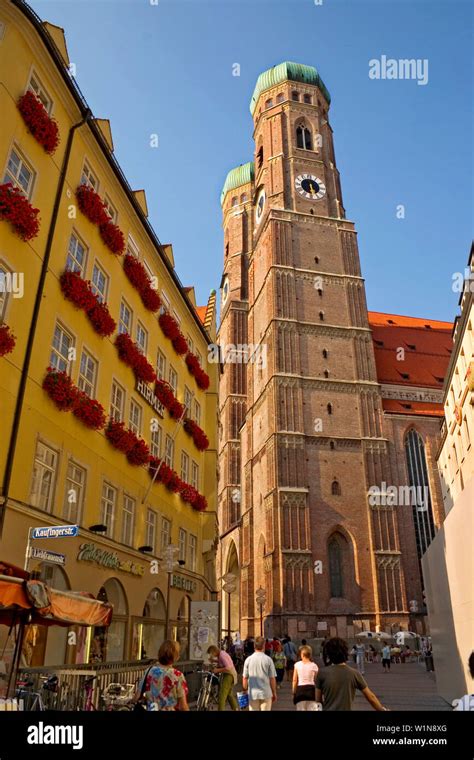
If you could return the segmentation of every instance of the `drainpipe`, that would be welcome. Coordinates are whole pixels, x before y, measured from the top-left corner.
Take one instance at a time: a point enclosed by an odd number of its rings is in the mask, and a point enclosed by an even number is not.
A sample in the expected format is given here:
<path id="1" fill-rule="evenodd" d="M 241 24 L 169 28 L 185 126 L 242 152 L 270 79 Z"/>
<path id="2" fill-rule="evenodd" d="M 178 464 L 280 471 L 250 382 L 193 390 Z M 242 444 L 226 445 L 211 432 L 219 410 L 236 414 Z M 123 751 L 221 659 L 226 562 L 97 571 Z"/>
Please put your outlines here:
<path id="1" fill-rule="evenodd" d="M 2 488 L 2 505 L 0 509 L 0 539 L 2 536 L 6 510 L 8 501 L 18 436 L 33 348 L 46 277 L 48 270 L 51 252 L 58 216 L 60 203 L 64 187 L 75 131 L 86 123 L 92 116 L 92 112 L 87 108 L 81 121 L 70 128 L 59 179 L 55 199 L 38 286 L 34 306 L 22 370 L 16 403 Z"/>

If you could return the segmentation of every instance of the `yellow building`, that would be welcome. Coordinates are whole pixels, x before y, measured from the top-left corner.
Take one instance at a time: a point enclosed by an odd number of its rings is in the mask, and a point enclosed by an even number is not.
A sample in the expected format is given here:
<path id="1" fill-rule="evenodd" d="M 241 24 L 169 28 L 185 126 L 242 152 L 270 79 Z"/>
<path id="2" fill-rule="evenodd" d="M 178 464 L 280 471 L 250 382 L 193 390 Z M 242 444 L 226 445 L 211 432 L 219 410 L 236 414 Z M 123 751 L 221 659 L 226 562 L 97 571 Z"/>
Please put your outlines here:
<path id="1" fill-rule="evenodd" d="M 0 500 L 0 560 L 23 567 L 30 527 L 80 525 L 77 536 L 32 539 L 28 568 L 58 587 L 87 591 L 114 604 L 114 617 L 107 638 L 98 630 L 67 644 L 66 630 L 35 631 L 30 638 L 30 665 L 82 662 L 93 656 L 111 661 L 155 655 L 168 619 L 170 634 L 181 640 L 186 659 L 190 600 L 209 600 L 215 592 L 217 365 L 207 362 L 208 346 L 215 338 L 215 293 L 211 293 L 207 307 L 197 307 L 193 288 L 184 288 L 175 273 L 172 246 L 162 246 L 148 221 L 145 192 L 131 190 L 114 156 L 109 121 L 94 118 L 71 74 L 63 30 L 38 19 L 28 6 L 18 0 L 9 0 L 0 7 L 0 171 L 0 403 L 1 407 L 0 470 L 2 489 Z M 154 379 L 140 380 L 150 370 L 172 393 L 176 420 L 156 398 Z M 162 459 L 156 482 L 151 483 L 146 446 L 151 456 Z M 175 470 L 176 493 L 159 481 L 169 469 Z M 68 377 L 68 412 L 57 408 Z M 176 546 L 172 569 L 164 563 L 168 545 Z M 115 425 L 108 438 L 105 433 L 110 421 L 123 421 L 125 432 Z M 49 380 L 49 393 L 43 386 L 48 366 L 55 371 Z M 35 235 L 35 209 L 39 209 L 39 232 Z M 17 338 L 12 351 L 8 336 Z M 174 343 L 164 332 L 165 321 Z M 200 430 L 208 437 L 206 449 Z M 122 340 L 120 356 L 116 339 Z"/>

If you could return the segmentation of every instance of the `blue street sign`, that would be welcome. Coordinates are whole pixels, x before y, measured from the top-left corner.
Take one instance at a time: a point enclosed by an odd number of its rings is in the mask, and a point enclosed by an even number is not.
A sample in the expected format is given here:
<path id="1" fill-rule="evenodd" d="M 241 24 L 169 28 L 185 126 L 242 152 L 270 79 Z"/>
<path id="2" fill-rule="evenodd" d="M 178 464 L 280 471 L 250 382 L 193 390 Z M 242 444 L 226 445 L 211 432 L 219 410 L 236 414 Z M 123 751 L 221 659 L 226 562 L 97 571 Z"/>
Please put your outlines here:
<path id="1" fill-rule="evenodd" d="M 32 547 L 29 555 L 31 558 L 56 564 L 63 566 L 66 564 L 66 555 L 58 553 L 43 549 Z"/>
<path id="2" fill-rule="evenodd" d="M 56 526 L 38 527 L 31 530 L 31 539 L 56 538 L 76 537 L 79 532 L 79 525 L 67 525 L 65 526 Z"/>

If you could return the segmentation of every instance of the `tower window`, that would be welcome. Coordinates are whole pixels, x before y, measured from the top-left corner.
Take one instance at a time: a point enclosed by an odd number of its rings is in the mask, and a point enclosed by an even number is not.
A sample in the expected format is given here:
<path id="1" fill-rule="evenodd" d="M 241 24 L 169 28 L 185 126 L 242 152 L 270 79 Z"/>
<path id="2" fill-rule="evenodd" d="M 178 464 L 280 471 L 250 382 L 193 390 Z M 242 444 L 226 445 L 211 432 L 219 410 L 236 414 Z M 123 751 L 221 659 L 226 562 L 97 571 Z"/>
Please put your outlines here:
<path id="1" fill-rule="evenodd" d="M 299 101 L 299 93 L 297 91 L 293 91 L 292 94 L 292 100 L 295 101 Z"/>
<path id="2" fill-rule="evenodd" d="M 273 105 L 273 101 L 270 97 L 265 103 L 265 108 L 271 108 Z"/>
<path id="3" fill-rule="evenodd" d="M 334 536 L 331 540 L 328 545 L 329 564 L 330 588 L 331 597 L 336 598 L 342 598 L 344 586 L 343 577 L 343 561 L 341 547 L 338 540 Z"/>
<path id="4" fill-rule="evenodd" d="M 284 100 L 284 96 L 283 93 L 279 93 L 276 98 L 276 102 L 278 103 L 283 101 Z"/>
<path id="5" fill-rule="evenodd" d="M 335 449 L 335 445 L 334 441 L 330 441 L 330 449 L 333 450 Z"/>
<path id="6" fill-rule="evenodd" d="M 257 165 L 259 169 L 262 167 L 263 163 L 263 146 L 261 146 L 258 151 L 257 154 Z"/>
<path id="7" fill-rule="evenodd" d="M 297 147 L 301 149 L 312 150 L 312 139 L 310 131 L 308 128 L 300 125 L 296 128 Z"/>
<path id="8" fill-rule="evenodd" d="M 323 294 L 323 291 L 320 287 L 318 290 L 318 293 L 321 298 Z"/>
<path id="9" fill-rule="evenodd" d="M 315 263 L 318 264 L 319 262 L 319 258 L 320 257 L 316 256 L 314 258 Z"/>
<path id="10" fill-rule="evenodd" d="M 248 197 L 246 193 L 243 193 L 240 198 L 240 202 L 243 203 L 247 201 L 248 199 Z"/>
<path id="11" fill-rule="evenodd" d="M 334 479 L 331 486 L 331 491 L 332 495 L 336 495 L 340 496 L 341 494 L 341 488 L 339 482 L 335 479 Z"/>
<path id="12" fill-rule="evenodd" d="M 312 97 L 308 94 L 304 94 L 304 103 L 311 104 L 312 102 Z"/>
<path id="13" fill-rule="evenodd" d="M 236 206 L 238 203 L 238 199 L 237 197 L 233 197 L 231 203 L 232 206 Z"/>
<path id="14" fill-rule="evenodd" d="M 326 368 L 326 370 L 324 370 L 324 377 L 327 378 L 329 377 L 329 372 Z"/>
<path id="15" fill-rule="evenodd" d="M 332 414 L 333 410 L 332 404 L 330 403 L 328 403 L 327 406 L 327 412 L 330 416 Z"/>
<path id="16" fill-rule="evenodd" d="M 324 312 L 322 311 L 319 312 L 319 317 L 320 321 L 324 321 Z"/>
<path id="17" fill-rule="evenodd" d="M 227 241 L 225 248 L 225 256 L 227 259 L 229 252 L 229 244 Z"/>
<path id="18" fill-rule="evenodd" d="M 325 349 L 324 348 L 322 352 L 323 358 L 327 359 L 328 355 L 328 351 Z"/>

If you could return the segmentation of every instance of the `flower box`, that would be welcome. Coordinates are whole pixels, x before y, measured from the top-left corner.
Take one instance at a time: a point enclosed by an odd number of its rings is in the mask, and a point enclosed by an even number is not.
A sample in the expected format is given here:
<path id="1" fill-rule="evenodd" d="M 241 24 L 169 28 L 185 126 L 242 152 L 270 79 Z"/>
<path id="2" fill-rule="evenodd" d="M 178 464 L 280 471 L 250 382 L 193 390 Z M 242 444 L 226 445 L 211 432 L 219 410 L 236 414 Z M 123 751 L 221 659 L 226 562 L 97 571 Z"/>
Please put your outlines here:
<path id="1" fill-rule="evenodd" d="M 48 154 L 53 154 L 58 146 L 60 141 L 58 124 L 48 113 L 41 102 L 32 91 L 28 91 L 18 100 L 18 107 L 24 121 L 33 137 L 39 142 Z"/>
<path id="2" fill-rule="evenodd" d="M 184 412 L 184 405 L 176 399 L 174 400 L 168 409 L 170 415 L 173 419 L 177 420 L 181 418 Z"/>
<path id="3" fill-rule="evenodd" d="M 124 270 L 126 275 L 131 283 L 138 291 L 145 307 L 149 310 L 153 312 L 157 311 L 161 304 L 161 300 L 157 292 L 152 288 L 150 279 L 143 264 L 130 254 L 126 254 L 124 261 Z"/>
<path id="4" fill-rule="evenodd" d="M 78 390 L 67 373 L 63 371 L 57 371 L 51 367 L 48 367 L 46 376 L 43 381 L 42 386 L 52 401 L 60 411 L 71 411 L 75 406 L 78 396 Z"/>
<path id="5" fill-rule="evenodd" d="M 210 383 L 210 379 L 208 375 L 201 367 L 198 372 L 195 376 L 196 381 L 200 389 L 205 390 L 209 388 Z"/>
<path id="6" fill-rule="evenodd" d="M 180 333 L 178 324 L 175 319 L 171 315 L 167 313 L 160 314 L 160 316 L 158 321 L 163 332 L 171 341 L 177 338 Z"/>
<path id="7" fill-rule="evenodd" d="M 0 325 L 0 358 L 12 352 L 15 346 L 16 342 L 16 338 L 11 332 L 9 326 L 5 325 Z"/>
<path id="8" fill-rule="evenodd" d="M 105 245 L 116 255 L 121 255 L 125 249 L 125 238 L 120 228 L 111 221 L 109 220 L 99 225 L 100 234 Z"/>
<path id="9" fill-rule="evenodd" d="M 110 420 L 105 430 L 105 435 L 109 442 L 118 450 L 126 454 L 132 449 L 136 441 L 136 438 L 132 431 L 126 429 L 123 422 L 121 422 Z"/>
<path id="10" fill-rule="evenodd" d="M 76 196 L 80 211 L 94 224 L 99 225 L 106 224 L 109 220 L 109 219 L 102 200 L 98 194 L 88 185 L 80 185 L 76 191 Z"/>
<path id="11" fill-rule="evenodd" d="M 160 308 L 161 304 L 161 300 L 159 294 L 150 286 L 146 289 L 140 291 L 140 296 L 143 304 L 149 311 L 156 312 Z"/>
<path id="12" fill-rule="evenodd" d="M 181 355 L 185 354 L 188 350 L 188 345 L 185 337 L 180 332 L 172 341 L 173 346 L 176 352 Z"/>
<path id="13" fill-rule="evenodd" d="M 154 477 L 157 470 L 158 470 L 158 474 L 156 476 L 156 482 L 160 482 L 166 485 L 170 481 L 173 476 L 174 471 L 163 461 L 161 459 L 154 457 L 150 457 L 149 464 L 149 473 L 152 478 Z"/>
<path id="14" fill-rule="evenodd" d="M 64 296 L 74 304 L 78 308 L 84 309 L 95 331 L 100 335 L 104 337 L 111 335 L 114 331 L 116 327 L 116 323 L 111 316 L 106 305 L 100 302 L 97 297 L 93 292 L 89 281 L 83 280 L 77 272 L 65 271 L 60 278 L 60 285 Z"/>
<path id="15" fill-rule="evenodd" d="M 198 494 L 192 506 L 196 511 L 205 511 L 207 508 L 207 501 L 205 497 L 201 494 L 198 493 Z"/>
<path id="16" fill-rule="evenodd" d="M 126 454 L 127 459 L 129 463 L 135 466 L 143 466 L 149 462 L 149 450 L 148 446 L 144 440 L 139 438 L 135 436 L 135 440 L 133 445 Z"/>
<path id="17" fill-rule="evenodd" d="M 127 333 L 122 333 L 116 337 L 115 343 L 121 360 L 131 368 L 138 380 L 142 380 L 147 383 L 156 380 L 156 375 L 151 365 L 146 358 L 140 351 Z"/>
<path id="18" fill-rule="evenodd" d="M 209 376 L 207 374 L 201 367 L 199 360 L 195 354 L 188 352 L 185 359 L 187 365 L 190 372 L 195 378 L 198 385 L 200 389 L 206 390 L 208 389 L 210 382 Z"/>
<path id="19" fill-rule="evenodd" d="M 8 221 L 12 226 L 19 237 L 25 242 L 36 237 L 39 231 L 39 218 L 38 220 L 39 209 L 34 208 L 18 188 L 14 187 L 10 182 L 0 184 L 0 220 Z"/>
<path id="20" fill-rule="evenodd" d="M 172 405 L 175 400 L 175 397 L 171 386 L 165 381 L 157 378 L 155 386 L 155 394 L 161 403 L 168 409 Z"/>
<path id="21" fill-rule="evenodd" d="M 194 505 L 199 497 L 199 492 L 192 486 L 188 484 L 184 483 L 180 494 L 182 499 L 187 503 Z"/>
<path id="22" fill-rule="evenodd" d="M 103 406 L 95 399 L 90 398 L 87 394 L 77 388 L 77 397 L 72 411 L 75 416 L 85 425 L 89 428 L 95 430 L 100 430 L 105 426 L 106 416 Z"/>
<path id="23" fill-rule="evenodd" d="M 89 319 L 96 332 L 103 337 L 108 337 L 116 330 L 116 322 L 111 316 L 106 305 L 102 303 L 98 302 L 86 313 Z"/>
<path id="24" fill-rule="evenodd" d="M 208 448 L 209 444 L 209 440 L 205 433 L 195 421 L 189 418 L 185 418 L 183 425 L 186 432 L 191 435 L 197 448 L 201 451 L 203 451 Z"/>

